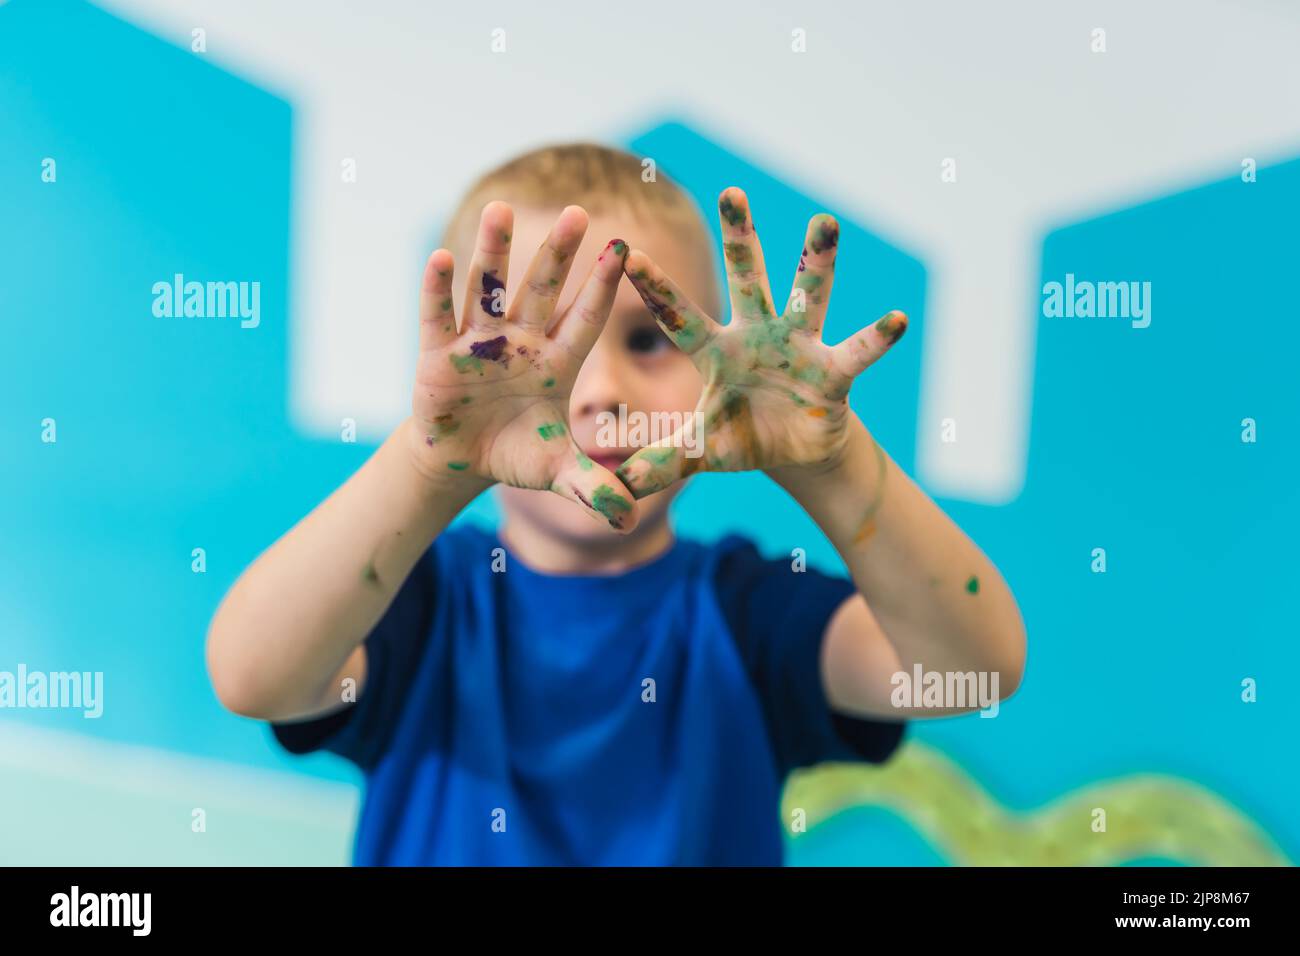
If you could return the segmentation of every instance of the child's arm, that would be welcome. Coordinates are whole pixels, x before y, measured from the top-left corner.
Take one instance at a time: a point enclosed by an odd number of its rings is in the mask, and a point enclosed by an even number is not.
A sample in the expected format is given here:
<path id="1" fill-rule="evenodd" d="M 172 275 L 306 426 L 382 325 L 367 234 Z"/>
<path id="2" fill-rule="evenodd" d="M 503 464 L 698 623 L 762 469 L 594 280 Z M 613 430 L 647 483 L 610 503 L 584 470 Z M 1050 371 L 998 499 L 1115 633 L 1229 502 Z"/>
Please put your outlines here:
<path id="1" fill-rule="evenodd" d="M 356 473 L 259 557 L 232 586 L 211 623 L 207 648 L 209 673 L 221 703 L 236 713 L 265 720 L 290 720 L 321 713 L 341 704 L 340 683 L 345 676 L 356 679 L 358 693 L 365 682 L 365 657 L 360 644 L 378 622 L 422 553 L 462 508 L 491 483 L 472 478 L 438 481 L 420 469 L 409 453 L 417 423 L 407 419 Z"/>
<path id="2" fill-rule="evenodd" d="M 997 674 L 997 699 L 1005 699 L 1017 689 L 1024 666 L 1026 635 L 1017 603 L 995 565 L 883 451 L 857 416 L 849 414 L 849 437 L 842 454 L 824 469 L 770 468 L 767 473 L 797 500 L 824 531 L 846 563 L 860 595 L 843 606 L 830 623 L 826 637 L 825 676 L 828 696 L 837 707 L 884 716 L 923 718 L 966 712 L 981 706 L 972 699 L 967 707 L 896 707 L 891 700 L 895 687 L 890 681 L 900 670 L 911 676 L 916 662 L 927 672 Z"/>
<path id="3" fill-rule="evenodd" d="M 585 211 L 571 206 L 561 214 L 507 311 L 503 293 L 513 219 L 509 206 L 491 202 L 484 211 L 459 331 L 451 302 L 453 258 L 445 249 L 433 253 L 426 267 L 420 301 L 420 355 L 411 415 L 350 479 L 263 554 L 237 580 L 214 616 L 207 643 L 209 672 L 220 701 L 236 713 L 265 720 L 293 720 L 327 712 L 341 704 L 340 680 L 355 677 L 359 696 L 365 677 L 364 642 L 423 553 L 465 504 L 496 482 L 556 492 L 583 506 L 595 518 L 625 532 L 636 526 L 637 507 L 617 478 L 583 454 L 567 431 L 569 396 L 580 366 L 607 320 L 621 276 L 626 246 L 611 242 L 565 313 L 548 329 L 559 295 L 587 226 Z"/>
<path id="4" fill-rule="evenodd" d="M 730 471 L 762 469 L 791 493 L 818 523 L 844 559 L 860 594 L 842 605 L 826 630 L 824 658 L 827 695 L 837 709 L 890 717 L 935 716 L 956 710 L 895 708 L 890 702 L 893 675 L 919 662 L 925 671 L 998 672 L 1000 697 L 1008 696 L 1019 682 L 1025 655 L 1025 631 L 1016 602 L 996 568 L 977 547 L 885 454 L 847 404 L 851 382 L 895 343 L 906 329 L 906 317 L 895 311 L 832 348 L 821 337 L 838 247 L 838 224 L 827 214 L 812 218 L 789 303 L 781 314 L 775 313 L 760 246 L 744 193 L 734 188 L 724 191 L 719 202 L 733 318 L 725 328 L 703 313 L 642 252 L 629 254 L 626 272 L 663 329 L 695 362 L 707 382 L 698 407 L 703 430 L 703 457 L 686 458 L 683 446 L 642 449 L 617 471 L 639 499 L 699 470 Z"/>

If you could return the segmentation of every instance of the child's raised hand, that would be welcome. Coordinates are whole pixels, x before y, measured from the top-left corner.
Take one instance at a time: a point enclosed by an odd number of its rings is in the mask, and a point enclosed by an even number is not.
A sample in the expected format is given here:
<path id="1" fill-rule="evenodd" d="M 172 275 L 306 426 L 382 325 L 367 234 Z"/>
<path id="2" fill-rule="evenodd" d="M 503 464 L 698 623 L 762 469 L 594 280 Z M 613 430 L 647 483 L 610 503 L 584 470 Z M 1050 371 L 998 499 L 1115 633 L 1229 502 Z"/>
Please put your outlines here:
<path id="1" fill-rule="evenodd" d="M 822 213 L 811 219 L 789 302 L 779 315 L 774 310 L 762 252 L 744 192 L 732 186 L 721 194 L 719 206 L 733 319 L 724 327 L 702 312 L 644 253 L 635 250 L 628 255 L 624 270 L 663 330 L 693 361 L 706 382 L 697 409 L 702 428 L 703 455 L 687 457 L 687 442 L 679 435 L 636 452 L 616 472 L 639 499 L 697 471 L 736 471 L 793 466 L 830 467 L 847 443 L 848 392 L 854 378 L 885 353 L 907 328 L 907 318 L 900 312 L 892 312 L 832 348 L 822 341 L 821 332 L 832 284 L 840 229 L 834 218 Z"/>
<path id="2" fill-rule="evenodd" d="M 617 477 L 582 453 L 568 431 L 569 396 L 579 369 L 599 335 L 612 308 L 627 249 L 619 239 L 611 242 L 592 268 L 571 306 L 547 329 L 589 219 L 583 209 L 571 205 L 561 213 L 507 310 L 504 295 L 514 213 L 506 203 L 494 202 L 484 207 L 463 308 L 463 328 L 458 330 L 452 299 L 453 255 L 443 248 L 432 254 L 425 269 L 420 305 L 420 355 L 412 405 L 419 443 L 415 451 L 421 471 L 442 480 L 460 477 L 557 492 L 619 531 L 632 530 L 638 517 L 635 503 Z"/>

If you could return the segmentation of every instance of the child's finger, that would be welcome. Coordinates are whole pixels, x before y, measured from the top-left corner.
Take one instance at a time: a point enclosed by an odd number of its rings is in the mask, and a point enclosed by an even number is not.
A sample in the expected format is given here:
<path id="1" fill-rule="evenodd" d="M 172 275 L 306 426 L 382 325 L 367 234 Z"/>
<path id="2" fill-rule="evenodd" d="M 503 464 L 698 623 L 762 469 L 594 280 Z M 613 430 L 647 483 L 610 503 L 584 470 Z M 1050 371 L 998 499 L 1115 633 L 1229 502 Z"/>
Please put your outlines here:
<path id="1" fill-rule="evenodd" d="M 680 289 L 645 253 L 635 250 L 628 254 L 624 269 L 636 290 L 665 333 L 681 350 L 689 355 L 699 350 L 718 334 L 722 327 L 695 305 Z"/>
<path id="2" fill-rule="evenodd" d="M 706 470 L 704 457 L 688 457 L 686 444 L 669 438 L 666 442 L 640 449 L 615 470 L 615 474 L 632 492 L 635 498 L 639 499 L 668 487 L 698 471 Z"/>
<path id="3" fill-rule="evenodd" d="M 588 224 L 588 214 L 579 206 L 568 206 L 562 211 L 543 245 L 535 255 L 511 306 L 509 319 L 538 334 L 544 334 L 572 265 L 574 254 L 580 246 Z"/>
<path id="4" fill-rule="evenodd" d="M 733 317 L 749 321 L 766 321 L 775 317 L 762 249 L 756 233 L 746 194 L 737 187 L 728 187 L 719 197 L 719 215 L 723 238 L 723 248 Z"/>
<path id="5" fill-rule="evenodd" d="M 421 351 L 433 349 L 451 342 L 457 335 L 456 321 L 452 301 L 452 285 L 454 265 L 454 258 L 447 249 L 438 249 L 429 257 L 423 274 L 419 308 L 420 324 L 419 346 Z"/>
<path id="6" fill-rule="evenodd" d="M 814 216 L 809 222 L 804 246 L 785 313 L 792 321 L 802 317 L 802 324 L 797 321 L 792 323 L 817 336 L 823 327 L 834 277 L 834 267 L 839 243 L 839 227 L 835 218 L 825 213 Z"/>
<path id="7" fill-rule="evenodd" d="M 615 239 L 610 241 L 595 263 L 575 298 L 551 330 L 552 337 L 568 351 L 579 358 L 585 358 L 592 348 L 607 320 L 614 302 L 623 271 L 623 262 L 628 248 L 622 240 Z"/>
<path id="8" fill-rule="evenodd" d="M 907 330 L 908 318 L 902 311 L 895 310 L 888 313 L 871 325 L 833 347 L 831 351 L 832 361 L 836 369 L 850 381 L 855 378 L 887 352 Z"/>
<path id="9" fill-rule="evenodd" d="M 626 533 L 635 528 L 639 517 L 636 501 L 629 491 L 612 473 L 583 454 L 575 444 L 568 463 L 557 474 L 551 485 L 552 491 L 576 503 L 595 519 L 606 524 L 617 532 Z"/>
<path id="10" fill-rule="evenodd" d="M 513 227 L 513 213 L 509 205 L 500 201 L 492 201 L 485 206 L 481 218 L 475 254 L 471 262 L 464 305 L 462 310 L 465 326 L 481 334 L 502 334 L 505 321 L 505 283 L 507 277 L 511 235 Z"/>

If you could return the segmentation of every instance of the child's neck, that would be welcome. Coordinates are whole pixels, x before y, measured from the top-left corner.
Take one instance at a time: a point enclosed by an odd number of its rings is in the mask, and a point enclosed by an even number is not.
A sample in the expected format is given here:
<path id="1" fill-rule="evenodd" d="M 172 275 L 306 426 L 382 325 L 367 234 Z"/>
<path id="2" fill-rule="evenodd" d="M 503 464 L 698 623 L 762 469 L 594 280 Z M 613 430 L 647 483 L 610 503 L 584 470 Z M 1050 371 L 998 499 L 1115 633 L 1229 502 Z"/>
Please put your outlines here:
<path id="1" fill-rule="evenodd" d="M 504 518 L 497 534 L 511 553 L 531 569 L 550 574 L 616 574 L 649 562 L 662 555 L 673 545 L 675 537 L 665 514 L 658 521 L 644 523 L 628 534 L 612 534 L 598 539 L 579 539 L 560 535 L 518 516 Z"/>

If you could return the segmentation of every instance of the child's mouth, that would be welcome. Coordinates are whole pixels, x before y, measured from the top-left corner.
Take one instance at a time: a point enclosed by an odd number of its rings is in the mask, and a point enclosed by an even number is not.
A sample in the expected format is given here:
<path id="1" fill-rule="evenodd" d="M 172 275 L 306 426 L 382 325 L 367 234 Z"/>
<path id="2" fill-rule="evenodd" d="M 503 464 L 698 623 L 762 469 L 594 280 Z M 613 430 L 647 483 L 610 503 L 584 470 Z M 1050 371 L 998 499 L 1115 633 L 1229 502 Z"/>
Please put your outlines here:
<path id="1" fill-rule="evenodd" d="M 595 454 L 588 453 L 588 457 L 594 462 L 611 471 L 616 471 L 618 467 L 622 465 L 629 455 L 618 452 L 612 452 L 608 450 L 603 450 Z"/>

